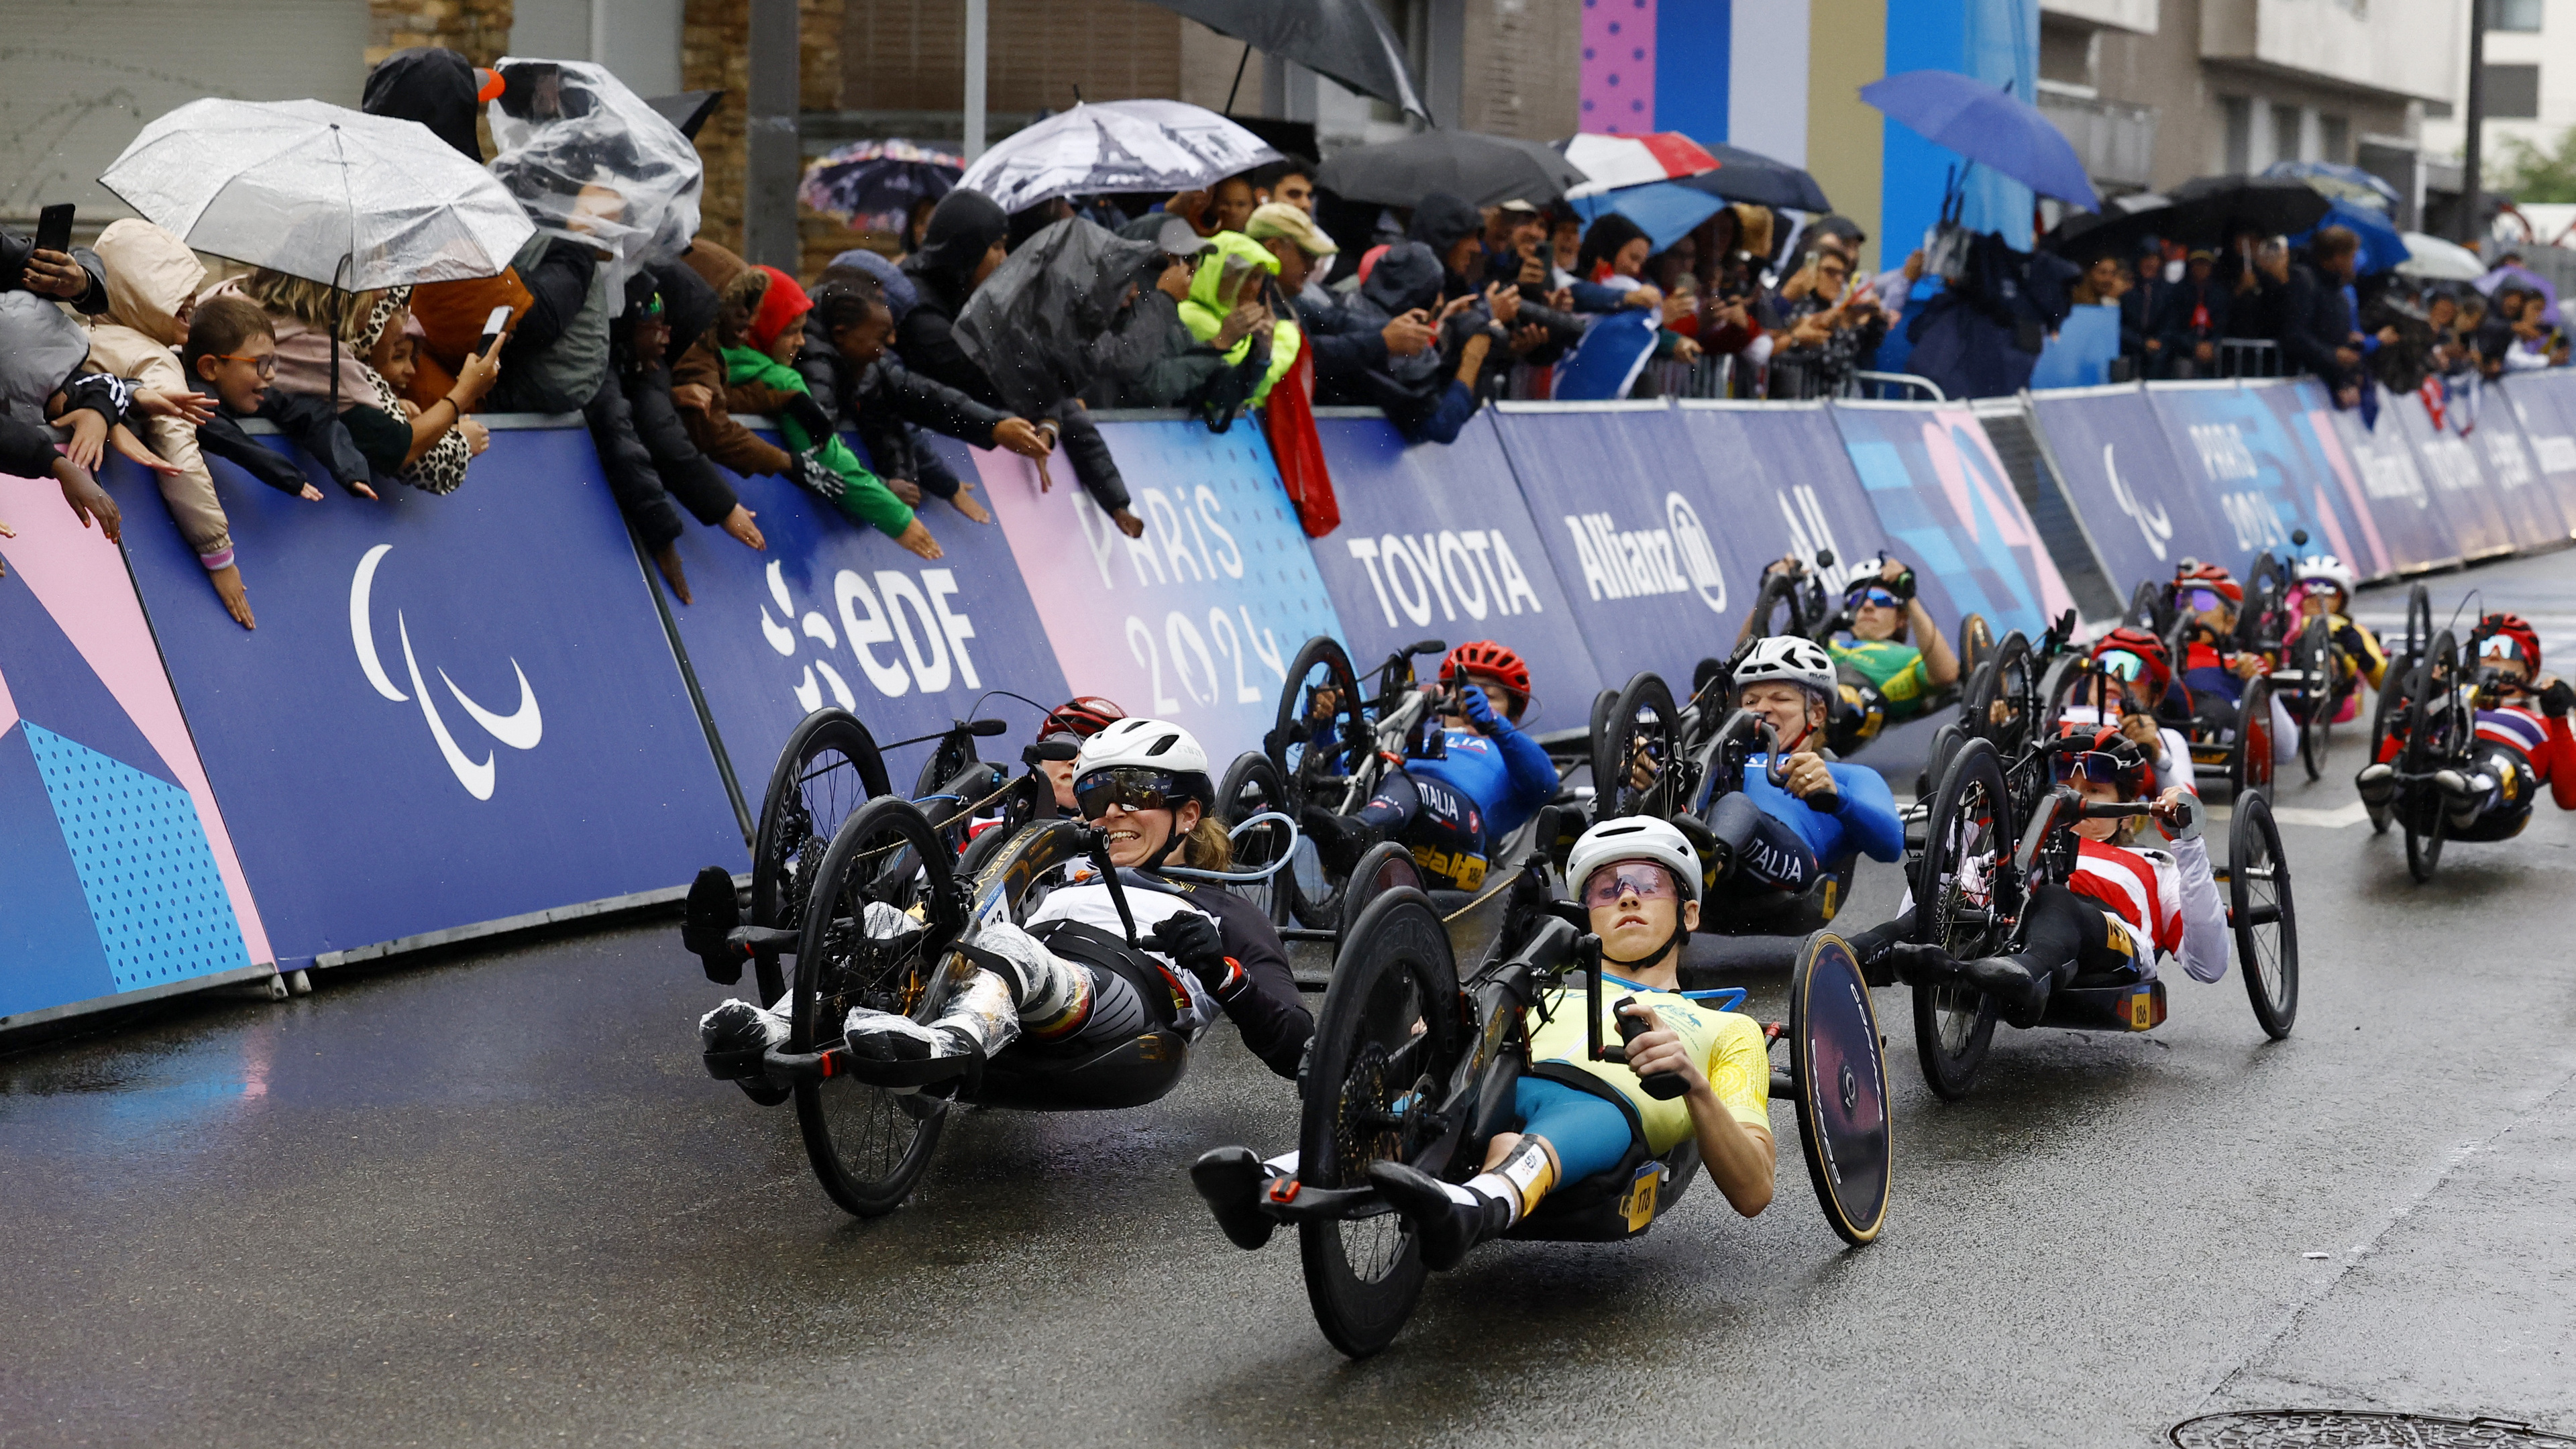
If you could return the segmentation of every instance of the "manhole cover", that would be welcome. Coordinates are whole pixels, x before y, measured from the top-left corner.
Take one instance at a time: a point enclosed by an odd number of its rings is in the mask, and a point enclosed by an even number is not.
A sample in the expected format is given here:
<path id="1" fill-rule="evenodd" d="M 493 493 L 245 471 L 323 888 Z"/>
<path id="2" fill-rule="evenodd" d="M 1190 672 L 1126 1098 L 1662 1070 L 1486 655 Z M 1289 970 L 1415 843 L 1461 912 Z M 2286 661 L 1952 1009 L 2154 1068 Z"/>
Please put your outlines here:
<path id="1" fill-rule="evenodd" d="M 2172 1429 L 2172 1442 L 2183 1449 L 2486 1449 L 2490 1446 L 2576 1445 L 2576 1439 L 2538 1430 L 2524 1423 L 2490 1418 L 2467 1420 L 2396 1413 L 2332 1410 L 2278 1410 L 2213 1414 L 2188 1420 Z"/>

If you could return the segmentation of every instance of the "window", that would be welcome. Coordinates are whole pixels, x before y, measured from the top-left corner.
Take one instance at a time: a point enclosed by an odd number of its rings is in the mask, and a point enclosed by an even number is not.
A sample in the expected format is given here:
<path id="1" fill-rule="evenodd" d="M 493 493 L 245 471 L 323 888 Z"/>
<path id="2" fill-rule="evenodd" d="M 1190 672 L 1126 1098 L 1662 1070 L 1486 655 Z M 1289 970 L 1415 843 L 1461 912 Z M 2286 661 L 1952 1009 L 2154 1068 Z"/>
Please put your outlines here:
<path id="1" fill-rule="evenodd" d="M 2319 160 L 2335 164 L 2349 164 L 2351 160 L 2349 152 L 2349 122 L 2345 116 L 2328 114 L 2319 116 Z"/>
<path id="2" fill-rule="evenodd" d="M 2455 113 L 2453 103 L 2447 100 L 2423 102 L 2423 116 L 2427 119 L 2451 119 Z"/>
<path id="3" fill-rule="evenodd" d="M 2535 33 L 2543 29 L 2544 0 L 2485 0 L 2486 24 L 2489 31 Z"/>
<path id="4" fill-rule="evenodd" d="M 2224 155 L 2221 170 L 2228 173 L 2243 173 L 2253 169 L 2251 158 L 2251 102 L 2245 97 L 2221 97 L 2224 122 Z"/>
<path id="5" fill-rule="evenodd" d="M 2305 159 L 2302 142 L 2302 110 L 2296 105 L 2275 104 L 2270 107 L 2272 130 L 2272 160 L 2277 161 Z"/>
<path id="6" fill-rule="evenodd" d="M 2539 115 L 2539 67 L 2535 64 L 2490 64 L 2483 67 L 2484 114 L 2486 119 L 2537 119 Z"/>

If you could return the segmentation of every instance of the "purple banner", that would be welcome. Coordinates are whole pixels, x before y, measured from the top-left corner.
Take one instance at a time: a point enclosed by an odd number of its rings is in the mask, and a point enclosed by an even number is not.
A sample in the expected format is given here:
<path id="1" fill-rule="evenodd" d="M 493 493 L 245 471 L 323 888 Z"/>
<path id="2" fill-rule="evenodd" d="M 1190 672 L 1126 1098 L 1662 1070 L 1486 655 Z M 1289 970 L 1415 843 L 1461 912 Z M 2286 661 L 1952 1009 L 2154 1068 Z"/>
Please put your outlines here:
<path id="1" fill-rule="evenodd" d="M 2142 388 L 2131 385 L 2080 392 L 2033 391 L 2031 401 L 2036 424 L 2046 439 L 2070 503 L 2101 560 L 2115 594 L 2124 602 L 2140 581 L 2170 579 L 2179 558 L 2196 545 L 2176 542 L 2177 532 L 2192 540 L 2206 540 L 2220 527 L 2202 518 L 2202 492 L 2186 482 L 2180 464 Z"/>
<path id="2" fill-rule="evenodd" d="M 2336 553 L 2363 579 L 2389 578 L 2398 568 L 2371 507 L 2359 470 L 2343 445 L 2332 417 L 2331 399 L 2317 379 L 2303 378 L 2247 386 L 2273 410 L 2300 462 L 2290 475 L 2293 489 L 2304 492 L 2329 531 L 2323 539 L 2312 538 L 2307 551 Z"/>
<path id="3" fill-rule="evenodd" d="M 2413 449 L 2431 492 L 2432 506 L 2445 515 L 2462 558 L 2470 560 L 2511 553 L 2518 541 L 2476 452 L 2446 422 L 2436 422 L 2419 393 L 2388 395 L 2380 414 L 2380 428 L 2389 428 L 2392 417 Z"/>
<path id="4" fill-rule="evenodd" d="M 2559 505 L 2561 514 L 2572 525 L 2576 525 L 2576 376 L 2561 369 L 2512 375 L 2497 389 L 2516 418 L 2534 462 Z"/>
<path id="5" fill-rule="evenodd" d="M 2213 517 L 2220 527 L 2188 538 L 2178 531 L 2177 546 L 2189 555 L 2243 572 L 2255 551 L 2292 549 L 2291 534 L 2304 530 L 2316 546 L 2353 558 L 2352 539 L 2326 493 L 2318 446 L 2300 447 L 2259 387 L 2185 383 L 2151 387 L 2148 398 L 2176 455 L 2182 479 L 2202 502 L 2195 515 L 2205 529 Z"/>
<path id="6" fill-rule="evenodd" d="M 1830 410 L 1853 468 L 1893 548 L 1916 565 L 1921 595 L 1935 617 L 1955 620 L 1971 612 L 1983 614 L 1998 633 L 2017 628 L 2034 639 L 2074 602 L 1979 420 L 1969 410 L 1935 404 L 1837 403 Z"/>

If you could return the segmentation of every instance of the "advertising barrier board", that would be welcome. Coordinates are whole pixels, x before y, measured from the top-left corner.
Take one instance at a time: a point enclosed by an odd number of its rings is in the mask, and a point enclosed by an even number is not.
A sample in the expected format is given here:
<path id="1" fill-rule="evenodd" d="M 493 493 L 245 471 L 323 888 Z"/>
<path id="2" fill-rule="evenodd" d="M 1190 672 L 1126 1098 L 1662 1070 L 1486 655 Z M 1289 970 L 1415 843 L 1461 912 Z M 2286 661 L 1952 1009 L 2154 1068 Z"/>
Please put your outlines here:
<path id="1" fill-rule="evenodd" d="M 19 1024 L 31 1014 L 265 973 L 274 957 L 229 824 L 211 788 L 118 548 L 63 507 L 53 482 L 8 479 L 13 536 L 0 543 L 0 840 L 0 1024 Z"/>
<path id="2" fill-rule="evenodd" d="M 2476 451 L 2453 430 L 2433 419 L 2420 393 L 2384 394 L 2379 426 L 2386 430 L 2393 421 L 2412 448 L 2430 491 L 2430 506 L 2442 514 L 2464 559 L 2471 561 L 2513 552 L 2518 542 Z"/>
<path id="3" fill-rule="evenodd" d="M 437 498 L 398 488 L 378 504 L 349 498 L 313 469 L 326 500 L 311 504 L 251 483 L 228 464 L 215 463 L 260 624 L 248 632 L 227 617 L 148 484 L 129 467 L 116 474 L 131 568 L 281 962 L 686 883 L 704 863 L 746 869 L 748 856 L 702 728 L 583 429 L 502 429 L 460 492 Z"/>
<path id="4" fill-rule="evenodd" d="M 1697 465 L 1701 514 L 1725 525 L 1711 531 L 1741 592 L 1736 611 L 1740 619 L 1750 607 L 1767 565 L 1787 555 L 1810 559 L 1820 548 L 1833 550 L 1837 572 L 1890 546 L 1823 402 L 1757 404 L 1684 399 L 1676 409 L 1688 459 Z"/>
<path id="5" fill-rule="evenodd" d="M 2576 377 L 2555 369 L 2511 376 L 2495 390 L 2513 413 L 2536 465 L 2558 504 L 2563 519 L 2576 527 Z M 2496 399 L 2491 395 L 2484 406 L 2493 407 Z"/>
<path id="6" fill-rule="evenodd" d="M 2301 553 L 2333 553 L 2365 580 L 2389 577 L 2397 570 L 2358 472 L 2333 426 L 2331 400 L 2320 381 L 2302 377 L 2246 389 L 2270 408 L 2293 465 L 2284 472 L 2293 491 L 2305 495 L 2326 530 L 2322 538 L 2313 534 Z M 2269 444 L 2258 438 L 2254 446 L 2262 452 Z"/>
<path id="7" fill-rule="evenodd" d="M 1660 402 L 1497 404 L 1493 426 L 1605 687 L 1617 688 L 1637 673 L 1650 670 L 1686 688 L 1699 659 L 1728 656 L 1753 595 L 1753 576 L 1722 553 L 1716 537 L 1725 527 L 1723 518 L 1710 518 L 1695 467 L 1687 463 L 1689 444 L 1672 409 Z"/>
<path id="8" fill-rule="evenodd" d="M 2187 531 L 2178 523 L 2175 547 L 2179 554 L 2218 563 L 2240 574 L 2257 550 L 2290 550 L 2292 533 L 2301 531 L 2339 554 L 2350 554 L 2335 541 L 2352 536 L 2315 486 L 2309 486 L 2312 454 L 2299 449 L 2260 390 L 2225 384 L 2173 384 L 2150 388 L 2147 397 L 2175 452 L 2181 483 L 2174 496 L 2196 496 L 2195 527 Z"/>
<path id="9" fill-rule="evenodd" d="M 1971 411 L 1939 404 L 1835 403 L 1830 410 L 1849 460 L 1895 552 L 1914 563 L 1921 596 L 1932 616 L 1951 625 L 1971 611 L 1984 615 L 1998 636 L 2016 628 L 2034 639 L 2075 603 L 1980 422 Z"/>
<path id="10" fill-rule="evenodd" d="M 2446 511 L 2435 507 L 2432 486 L 2402 424 L 2383 406 L 2374 429 L 2365 425 L 2358 410 L 2326 409 L 2327 421 L 2360 483 L 2379 534 L 2388 549 L 2393 569 L 2402 574 L 2454 566 L 2463 556 Z"/>
<path id="11" fill-rule="evenodd" d="M 1356 668 L 1366 670 L 1395 649 L 1432 637 L 1450 645 L 1490 637 L 1518 651 L 1530 668 L 1538 712 L 1522 720 L 1533 731 L 1581 726 L 1602 680 L 1511 471 L 1488 410 L 1471 419 L 1452 445 L 1408 445 L 1382 415 L 1319 417 L 1317 426 L 1342 512 L 1342 528 L 1311 543 L 1317 571 L 1332 596 Z"/>
<path id="12" fill-rule="evenodd" d="M 973 459 L 1069 691 L 1107 696 L 1132 713 L 1169 718 L 1192 729 L 1217 765 L 1259 745 L 1273 724 L 1287 665 L 1305 640 L 1318 633 L 1347 638 L 1260 430 L 1244 422 L 1219 435 L 1192 421 L 1104 421 L 1099 426 L 1130 485 L 1133 511 L 1148 525 L 1142 537 L 1127 539 L 1057 461 L 1053 489 L 1042 491 L 1036 465 L 1005 452 L 978 451 Z"/>
<path id="13" fill-rule="evenodd" d="M 2099 556 L 2114 592 L 2124 604 L 2141 581 L 2170 579 L 2186 548 L 2175 541 L 2178 530 L 2204 537 L 2207 529 L 2193 530 L 2202 508 L 2198 493 L 2184 485 L 2180 463 L 2142 388 L 2132 384 L 2068 392 L 2036 391 L 2030 394 L 2034 423 L 2045 436 L 2069 500 Z"/>
<path id="14" fill-rule="evenodd" d="M 2517 546 L 2525 548 L 2545 547 L 2568 537 L 2567 521 L 2555 495 L 2526 441 L 2515 410 L 2500 387 L 2483 387 L 2478 406 L 2468 411 L 2465 429 L 2446 412 L 2446 424 L 2462 433 L 2480 460 Z"/>
<path id="15" fill-rule="evenodd" d="M 717 529 L 690 527 L 678 544 L 695 603 L 666 604 L 747 808 L 755 816 L 776 755 L 800 718 L 825 704 L 849 709 L 880 743 L 931 733 L 969 715 L 987 690 L 1007 689 L 1053 705 L 1069 693 L 1001 526 L 975 524 L 945 502 L 925 498 L 920 514 L 944 550 L 939 561 L 923 560 L 781 477 L 765 475 L 734 481 L 768 547 L 755 553 Z M 908 790 L 930 745 L 889 755 L 893 782 Z M 1013 720 L 1012 737 L 1025 736 L 1037 717 L 1027 706 L 1000 703 L 983 711 Z M 976 476 L 964 445 L 949 442 L 960 477 Z M 1017 744 L 1000 753 L 989 743 L 980 752 L 1016 765 Z"/>

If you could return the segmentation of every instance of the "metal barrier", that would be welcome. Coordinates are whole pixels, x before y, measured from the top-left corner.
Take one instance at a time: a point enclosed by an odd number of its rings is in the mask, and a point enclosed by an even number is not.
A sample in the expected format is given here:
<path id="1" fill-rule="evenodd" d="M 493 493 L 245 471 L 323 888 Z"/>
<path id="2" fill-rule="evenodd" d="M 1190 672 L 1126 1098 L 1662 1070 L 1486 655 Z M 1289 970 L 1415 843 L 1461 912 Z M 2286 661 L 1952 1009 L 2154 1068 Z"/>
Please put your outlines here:
<path id="1" fill-rule="evenodd" d="M 1932 379 L 1912 374 L 1860 370 L 1851 374 L 1839 396 L 1874 400 L 1943 402 L 1948 400 L 1943 390 Z"/>
<path id="2" fill-rule="evenodd" d="M 2213 375 L 2220 378 L 2249 377 L 2278 377 L 2297 374 L 2300 370 L 2285 358 L 2278 343 L 2267 339 L 2222 338 L 2217 341 L 2216 371 Z"/>

